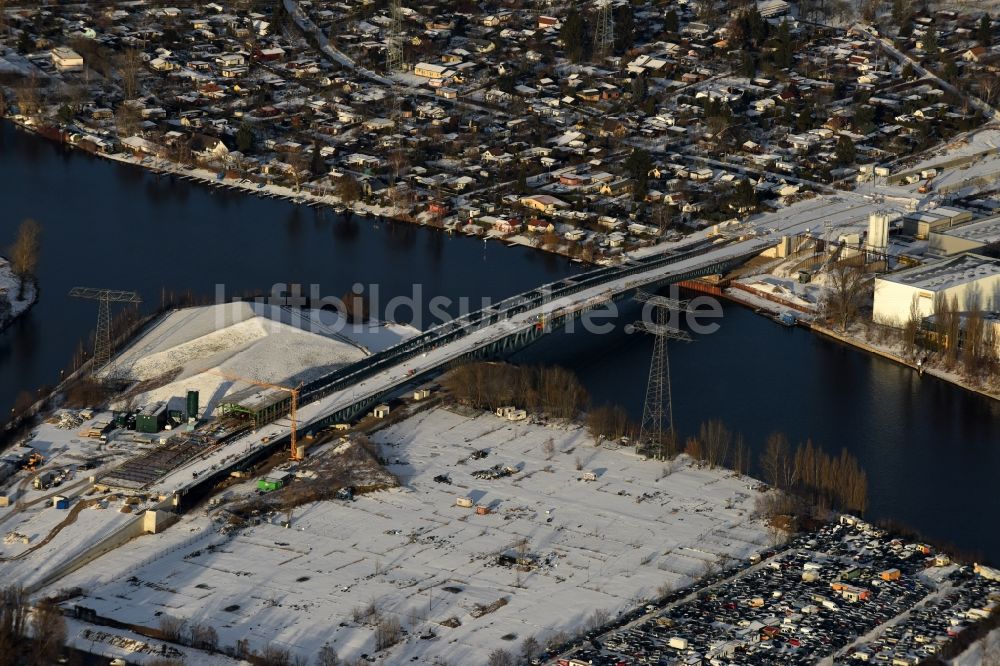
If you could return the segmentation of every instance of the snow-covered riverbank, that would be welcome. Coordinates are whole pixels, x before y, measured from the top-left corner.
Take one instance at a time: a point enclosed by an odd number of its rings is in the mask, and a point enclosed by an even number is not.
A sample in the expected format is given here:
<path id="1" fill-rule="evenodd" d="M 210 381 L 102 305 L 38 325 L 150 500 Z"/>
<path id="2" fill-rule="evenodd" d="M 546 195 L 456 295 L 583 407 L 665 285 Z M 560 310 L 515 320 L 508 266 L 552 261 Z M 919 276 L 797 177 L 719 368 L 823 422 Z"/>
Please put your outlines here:
<path id="1" fill-rule="evenodd" d="M 12 323 L 15 319 L 24 314 L 36 302 L 38 294 L 37 286 L 30 280 L 25 284 L 23 294 L 21 292 L 21 280 L 14 272 L 8 260 L 0 256 L 0 331 Z"/>

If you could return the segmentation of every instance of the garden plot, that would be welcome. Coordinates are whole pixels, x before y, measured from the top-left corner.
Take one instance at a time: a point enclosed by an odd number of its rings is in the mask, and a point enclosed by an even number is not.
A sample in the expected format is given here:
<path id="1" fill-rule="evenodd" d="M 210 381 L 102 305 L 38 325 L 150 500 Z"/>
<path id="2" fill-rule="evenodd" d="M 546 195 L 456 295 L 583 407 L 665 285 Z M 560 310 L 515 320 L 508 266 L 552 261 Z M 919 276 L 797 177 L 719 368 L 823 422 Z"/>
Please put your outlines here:
<path id="1" fill-rule="evenodd" d="M 731 558 L 744 558 L 770 544 L 766 527 L 752 517 L 756 482 L 727 471 L 696 468 L 683 456 L 672 465 L 639 459 L 632 451 L 598 448 L 584 429 L 509 422 L 487 414 L 469 418 L 440 408 L 416 415 L 373 435 L 403 487 L 361 496 L 352 501 L 324 501 L 301 506 L 289 516 L 283 512 L 261 516 L 261 522 L 227 536 L 221 533 L 222 516 L 188 518 L 164 533 L 132 542 L 59 582 L 61 587 L 81 585 L 88 595 L 71 603 L 91 608 L 102 616 L 156 628 L 164 614 L 216 627 L 220 646 L 230 646 L 243 637 L 258 651 L 271 642 L 310 659 L 325 642 L 333 645 L 343 658 L 376 653 L 384 663 L 420 662 L 481 663 L 496 646 L 516 650 L 521 639 L 533 634 L 544 641 L 561 631 L 576 631 L 598 608 L 613 615 L 667 589 L 686 585 Z M 403 630 L 399 644 L 378 652 L 375 626 L 387 619 L 398 621 Z M 472 473 L 498 464 L 516 471 L 499 479 L 479 479 Z M 489 511 L 455 505 L 460 496 Z"/>

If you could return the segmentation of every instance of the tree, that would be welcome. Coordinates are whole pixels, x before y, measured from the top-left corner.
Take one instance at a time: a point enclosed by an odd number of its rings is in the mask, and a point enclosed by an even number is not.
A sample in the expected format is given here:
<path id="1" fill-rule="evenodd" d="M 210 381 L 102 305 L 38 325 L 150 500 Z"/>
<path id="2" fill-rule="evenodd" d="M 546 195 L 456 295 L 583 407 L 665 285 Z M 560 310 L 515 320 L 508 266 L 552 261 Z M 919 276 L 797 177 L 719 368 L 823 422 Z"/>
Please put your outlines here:
<path id="1" fill-rule="evenodd" d="M 356 201 L 360 198 L 361 192 L 360 184 L 354 176 L 350 175 L 344 175 L 337 183 L 336 192 L 338 197 L 346 204 L 350 204 Z"/>
<path id="2" fill-rule="evenodd" d="M 519 166 L 517 177 L 515 184 L 515 194 L 525 194 L 528 190 L 526 169 L 523 164 Z"/>
<path id="3" fill-rule="evenodd" d="M 40 249 L 40 241 L 41 227 L 34 219 L 28 218 L 23 221 L 19 227 L 17 236 L 9 251 L 11 268 L 20 281 L 18 298 L 23 299 L 26 283 L 30 280 L 35 281 Z"/>
<path id="4" fill-rule="evenodd" d="M 652 160 L 648 152 L 640 148 L 635 148 L 626 159 L 623 166 L 626 172 L 632 180 L 633 184 L 633 200 L 640 201 L 644 199 L 648 190 L 648 184 L 649 172 L 652 167 Z"/>
<path id="5" fill-rule="evenodd" d="M 33 118 L 37 117 L 41 110 L 40 94 L 39 91 L 40 85 L 37 77 L 34 73 L 30 76 L 24 77 L 15 88 L 14 93 L 20 115 Z"/>
<path id="6" fill-rule="evenodd" d="M 841 135 L 836 146 L 835 152 L 835 156 L 838 164 L 844 165 L 853 164 L 856 156 L 856 152 L 854 143 L 847 135 Z"/>
<path id="7" fill-rule="evenodd" d="M 383 650 L 398 643 L 401 637 L 401 627 L 399 622 L 395 617 L 387 616 L 381 619 L 376 627 L 376 650 Z"/>
<path id="8" fill-rule="evenodd" d="M 560 39 L 567 57 L 573 62 L 579 62 L 585 58 L 585 46 L 589 41 L 586 35 L 586 25 L 574 2 L 567 14 L 560 29 Z"/>
<path id="9" fill-rule="evenodd" d="M 237 131 L 236 136 L 237 149 L 243 153 L 248 153 L 254 148 L 254 136 L 252 127 L 247 122 L 243 122 Z"/>
<path id="10" fill-rule="evenodd" d="M 604 405 L 590 410 L 587 416 L 587 426 L 591 434 L 597 442 L 603 437 L 612 440 L 618 439 L 626 435 L 631 428 L 627 412 L 620 406 Z"/>
<path id="11" fill-rule="evenodd" d="M 713 420 L 702 424 L 699 430 L 699 436 L 705 460 L 711 468 L 725 464 L 733 439 L 732 433 L 719 420 Z"/>
<path id="12" fill-rule="evenodd" d="M 142 65 L 142 59 L 141 54 L 137 49 L 129 48 L 119 57 L 119 67 L 122 84 L 123 93 L 126 100 L 132 100 L 137 96 L 139 75 Z"/>
<path id="13" fill-rule="evenodd" d="M 332 646 L 328 644 L 324 644 L 319 651 L 316 658 L 316 666 L 340 666 L 341 662 L 337 653 Z"/>
<path id="14" fill-rule="evenodd" d="M 986 48 L 990 48 L 992 44 L 992 21 L 990 16 L 988 13 L 984 13 L 979 22 L 976 33 L 976 38 L 979 43 Z"/>
<path id="15" fill-rule="evenodd" d="M 937 32 L 935 27 L 932 25 L 928 27 L 923 39 L 923 48 L 929 59 L 936 59 L 939 50 Z"/>
<path id="16" fill-rule="evenodd" d="M 31 645 L 32 663 L 36 666 L 46 666 L 56 662 L 58 655 L 66 640 L 66 624 L 59 609 L 52 601 L 42 600 L 31 614 L 31 629 L 32 641 Z"/>
<path id="17" fill-rule="evenodd" d="M 860 310 L 866 292 L 867 284 L 863 268 L 846 262 L 840 262 L 831 269 L 828 276 L 828 288 L 824 304 L 826 316 L 830 319 L 836 321 L 842 331 L 846 331 Z"/>
<path id="18" fill-rule="evenodd" d="M 521 646 L 521 655 L 522 659 L 529 661 L 535 658 L 541 652 L 542 646 L 534 635 L 530 635 L 523 640 Z"/>
<path id="19" fill-rule="evenodd" d="M 500 648 L 497 648 L 488 655 L 487 666 L 515 666 L 516 662 L 513 656 L 508 652 Z"/>
<path id="20" fill-rule="evenodd" d="M 321 152 L 321 147 L 319 141 L 315 139 L 312 150 L 312 160 L 310 170 L 314 178 L 323 175 L 326 171 L 326 163 Z"/>
<path id="21" fill-rule="evenodd" d="M 193 624 L 190 629 L 190 639 L 192 646 L 200 649 L 212 651 L 218 648 L 218 636 L 214 627 L 206 624 Z"/>
<path id="22" fill-rule="evenodd" d="M 664 16 L 664 30 L 671 35 L 676 35 L 679 30 L 679 18 L 675 9 L 671 7 Z"/>
<path id="23" fill-rule="evenodd" d="M 944 60 L 942 70 L 942 77 L 949 82 L 954 84 L 958 82 L 959 76 L 959 70 L 954 58 L 947 56 Z"/>
<path id="24" fill-rule="evenodd" d="M 24 633 L 28 609 L 28 598 L 24 590 L 18 586 L 11 586 L 0 589 L 0 666 L 13 666 L 20 663 L 18 656 Z"/>
<path id="25" fill-rule="evenodd" d="M 903 67 L 901 71 L 901 76 L 904 80 L 908 81 L 914 78 L 915 72 L 913 66 L 911 62 L 907 61 Z"/>
<path id="26" fill-rule="evenodd" d="M 786 436 L 781 433 L 772 433 L 767 440 L 764 452 L 761 454 L 760 465 L 765 481 L 773 487 L 783 490 L 787 489 L 791 486 L 792 474 L 790 447 Z"/>
<path id="27" fill-rule="evenodd" d="M 554 457 L 555 453 L 555 444 L 553 438 L 549 437 L 543 444 L 543 452 L 546 456 L 546 460 L 550 460 Z"/>

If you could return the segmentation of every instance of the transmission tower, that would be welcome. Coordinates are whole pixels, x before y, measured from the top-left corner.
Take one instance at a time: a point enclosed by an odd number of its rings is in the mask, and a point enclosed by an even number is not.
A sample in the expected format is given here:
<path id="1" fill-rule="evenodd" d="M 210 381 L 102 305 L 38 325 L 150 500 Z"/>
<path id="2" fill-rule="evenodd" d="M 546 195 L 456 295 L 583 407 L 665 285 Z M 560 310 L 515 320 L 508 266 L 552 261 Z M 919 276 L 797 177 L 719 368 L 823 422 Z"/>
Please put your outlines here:
<path id="1" fill-rule="evenodd" d="M 74 287 L 68 294 L 72 297 L 98 301 L 97 327 L 95 333 L 95 343 L 94 356 L 91 370 L 93 376 L 110 362 L 112 346 L 111 339 L 111 323 L 110 306 L 112 302 L 138 305 L 142 302 L 140 297 L 136 292 L 78 287 Z"/>
<path id="2" fill-rule="evenodd" d="M 687 309 L 688 302 L 640 292 L 636 294 L 635 299 L 652 306 L 652 321 L 640 320 L 634 324 L 634 329 L 654 335 L 655 340 L 637 448 L 653 452 L 661 459 L 666 458 L 666 446 L 676 438 L 673 420 L 669 359 L 667 346 L 669 340 L 691 341 L 690 335 L 668 324 L 668 315 L 670 310 L 683 311 Z"/>
<path id="3" fill-rule="evenodd" d="M 595 30 L 594 47 L 595 58 L 606 58 L 613 52 L 614 42 L 614 30 L 613 13 L 611 4 L 611 0 L 598 0 L 597 5 L 597 18 Z"/>
<path id="4" fill-rule="evenodd" d="M 400 0 L 391 0 L 390 7 L 390 25 L 388 33 L 387 56 L 386 68 L 389 75 L 405 70 L 404 53 L 403 47 L 404 39 L 402 24 L 402 9 Z"/>

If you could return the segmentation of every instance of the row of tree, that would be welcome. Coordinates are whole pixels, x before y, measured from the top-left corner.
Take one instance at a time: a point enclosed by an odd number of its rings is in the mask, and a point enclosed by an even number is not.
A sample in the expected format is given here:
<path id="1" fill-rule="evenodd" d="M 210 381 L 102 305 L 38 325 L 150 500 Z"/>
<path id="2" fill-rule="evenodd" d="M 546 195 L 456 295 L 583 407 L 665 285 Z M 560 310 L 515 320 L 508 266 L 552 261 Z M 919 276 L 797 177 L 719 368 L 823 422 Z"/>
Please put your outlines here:
<path id="1" fill-rule="evenodd" d="M 500 407 L 511 405 L 546 414 L 554 418 L 565 419 L 575 419 L 589 402 L 589 396 L 577 377 L 571 371 L 558 367 L 521 367 L 500 363 L 476 362 L 462 365 L 449 372 L 442 380 L 443 385 L 461 402 L 476 408 L 494 410 Z"/>
<path id="2" fill-rule="evenodd" d="M 66 636 L 66 626 L 57 606 L 49 600 L 43 600 L 32 610 L 29 605 L 27 593 L 19 586 L 0 587 L 0 666 L 21 666 L 25 664 L 36 666 L 47 666 L 56 662 L 65 642 Z"/>
<path id="3" fill-rule="evenodd" d="M 768 439 L 760 459 L 760 469 L 765 481 L 773 487 L 800 496 L 814 506 L 850 512 L 862 513 L 866 510 L 868 502 L 868 486 L 867 475 L 856 458 L 844 448 L 838 457 L 828 454 L 808 440 L 798 445 L 793 451 L 786 436 L 781 433 L 774 433 Z"/>

